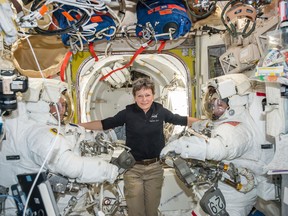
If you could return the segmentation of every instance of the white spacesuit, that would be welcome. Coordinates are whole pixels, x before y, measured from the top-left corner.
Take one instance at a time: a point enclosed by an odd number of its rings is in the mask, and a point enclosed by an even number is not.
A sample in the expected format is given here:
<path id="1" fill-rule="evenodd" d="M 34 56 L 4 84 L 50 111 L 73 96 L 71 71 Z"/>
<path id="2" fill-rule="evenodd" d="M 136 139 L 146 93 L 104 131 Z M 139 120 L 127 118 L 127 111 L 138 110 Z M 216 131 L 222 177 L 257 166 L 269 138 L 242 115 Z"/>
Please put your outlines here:
<path id="1" fill-rule="evenodd" d="M 213 128 L 211 131 L 211 136 L 207 141 L 203 138 L 195 136 L 184 136 L 167 144 L 160 154 L 162 158 L 170 152 L 175 152 L 183 158 L 190 158 L 203 161 L 208 160 L 222 161 L 228 164 L 232 162 L 237 168 L 246 168 L 253 172 L 253 177 L 248 180 L 245 177 L 240 180 L 245 184 L 249 182 L 250 186 L 244 186 L 243 191 L 239 192 L 234 188 L 220 181 L 218 182 L 218 186 L 224 196 L 226 203 L 226 209 L 230 216 L 247 216 L 256 202 L 257 194 L 257 176 L 263 175 L 263 170 L 264 162 L 261 157 L 261 145 L 264 141 L 263 134 L 256 125 L 248 110 L 248 95 L 251 89 L 251 85 L 247 77 L 243 74 L 233 74 L 215 78 L 209 81 L 202 103 L 204 113 L 213 122 Z M 197 215 L 202 215 L 204 214 L 199 211 Z"/>
<path id="2" fill-rule="evenodd" d="M 68 95 L 63 93 L 67 92 L 67 87 L 65 83 L 55 80 L 31 79 L 29 81 L 29 90 L 23 96 L 22 102 L 18 102 L 18 109 L 13 111 L 11 115 L 4 118 L 6 134 L 2 146 L 0 153 L 0 185 L 10 189 L 10 186 L 18 182 L 17 175 L 27 173 L 37 173 L 44 163 L 43 171 L 48 170 L 53 173 L 59 174 L 80 183 L 101 183 L 105 181 L 113 183 L 118 175 L 118 167 L 102 159 L 93 157 L 81 157 L 79 153 L 78 145 L 81 139 L 91 139 L 85 135 L 85 130 L 75 125 L 60 125 L 57 119 L 61 119 L 63 124 L 67 120 L 72 116 L 69 108 L 69 99 Z M 9 196 L 6 200 L 4 215 L 16 215 L 15 202 Z M 69 137 L 69 132 L 74 131 L 73 133 Z"/>

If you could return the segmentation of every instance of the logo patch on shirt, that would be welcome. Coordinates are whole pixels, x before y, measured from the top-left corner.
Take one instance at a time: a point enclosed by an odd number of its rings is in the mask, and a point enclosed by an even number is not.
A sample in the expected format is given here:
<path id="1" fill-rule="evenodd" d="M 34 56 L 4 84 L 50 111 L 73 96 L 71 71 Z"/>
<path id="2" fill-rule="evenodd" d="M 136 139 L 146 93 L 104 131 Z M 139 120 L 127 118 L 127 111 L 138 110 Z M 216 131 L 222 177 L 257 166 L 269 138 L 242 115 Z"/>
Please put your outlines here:
<path id="1" fill-rule="evenodd" d="M 154 114 L 152 114 L 150 119 L 149 122 L 159 122 L 158 115 L 158 113 Z"/>
<path id="2" fill-rule="evenodd" d="M 158 118 L 158 113 L 156 114 L 152 114 L 151 118 Z"/>

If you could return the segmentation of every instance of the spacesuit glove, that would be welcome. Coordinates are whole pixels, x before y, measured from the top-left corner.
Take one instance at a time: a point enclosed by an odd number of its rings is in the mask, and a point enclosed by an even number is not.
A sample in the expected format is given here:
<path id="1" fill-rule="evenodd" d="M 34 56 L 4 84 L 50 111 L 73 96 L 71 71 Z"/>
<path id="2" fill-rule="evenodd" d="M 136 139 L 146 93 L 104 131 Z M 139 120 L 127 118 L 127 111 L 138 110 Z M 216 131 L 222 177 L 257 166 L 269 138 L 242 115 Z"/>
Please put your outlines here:
<path id="1" fill-rule="evenodd" d="M 109 172 L 108 177 L 106 180 L 111 184 L 113 184 L 117 178 L 119 174 L 119 168 L 117 166 L 110 163 L 108 165 Z"/>
<path id="2" fill-rule="evenodd" d="M 167 144 L 162 150 L 160 154 L 161 158 L 165 157 L 169 152 L 174 152 L 177 154 L 181 154 L 179 155 L 183 158 L 190 158 L 200 160 L 205 160 L 206 156 L 206 149 L 207 145 L 204 139 L 194 136 L 189 137 L 185 136 L 182 137 Z"/>
<path id="3" fill-rule="evenodd" d="M 77 180 L 78 182 L 87 183 L 101 183 L 105 181 L 108 181 L 109 183 L 113 183 L 116 179 L 119 173 L 119 169 L 117 166 L 110 163 L 104 160 L 99 158 L 89 157 L 84 157 L 81 159 L 85 161 L 84 162 L 82 169 L 82 175 Z"/>

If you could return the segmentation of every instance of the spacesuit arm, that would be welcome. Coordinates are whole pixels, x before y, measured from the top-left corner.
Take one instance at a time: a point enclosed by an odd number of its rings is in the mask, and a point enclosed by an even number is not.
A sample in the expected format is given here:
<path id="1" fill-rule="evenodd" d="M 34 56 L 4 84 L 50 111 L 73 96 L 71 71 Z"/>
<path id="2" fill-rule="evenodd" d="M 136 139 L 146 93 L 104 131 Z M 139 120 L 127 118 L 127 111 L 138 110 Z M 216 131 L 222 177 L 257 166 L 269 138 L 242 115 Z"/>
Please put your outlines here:
<path id="1" fill-rule="evenodd" d="M 71 146 L 68 140 L 63 136 L 61 134 L 57 135 L 57 132 L 53 129 L 47 130 L 47 127 L 42 127 L 40 126 L 31 132 L 28 139 L 30 151 L 30 155 L 33 161 L 40 166 L 41 166 L 45 159 L 47 155 L 50 151 L 52 146 L 54 145 L 53 149 L 47 162 L 44 169 L 48 169 L 51 171 L 62 175 L 71 178 L 76 178 L 79 182 L 92 183 L 98 183 L 102 182 L 106 180 L 112 182 L 117 178 L 118 174 L 118 167 L 98 158 L 94 158 L 82 157 L 77 155 L 72 151 Z"/>
<path id="2" fill-rule="evenodd" d="M 74 154 L 70 151 L 65 151 L 61 156 L 55 165 L 52 167 L 54 171 L 70 178 L 76 178 L 77 182 L 86 183 L 101 183 L 105 181 L 112 183 L 115 181 L 118 175 L 118 167 L 114 165 L 109 163 L 102 159 L 94 157 L 81 157 Z"/>
<path id="3" fill-rule="evenodd" d="M 174 152 L 177 154 L 181 154 L 179 155 L 183 158 L 192 158 L 200 160 L 205 160 L 206 156 L 206 147 L 207 149 L 206 141 L 202 138 L 200 138 L 195 136 L 187 137 L 186 135 L 167 144 L 162 150 L 160 154 L 161 158 L 165 157 L 169 152 Z"/>
<path id="4" fill-rule="evenodd" d="M 251 146 L 251 140 L 253 140 L 252 134 L 244 125 L 240 124 L 235 126 L 228 124 L 223 124 L 218 127 L 213 136 L 206 142 L 204 138 L 193 136 L 188 137 L 184 136 L 167 144 L 160 153 L 160 157 L 164 157 L 169 152 L 174 152 L 178 154 L 183 158 L 191 158 L 201 160 L 205 160 L 205 159 L 221 161 L 222 160 L 230 160 L 239 157 L 249 150 Z"/>

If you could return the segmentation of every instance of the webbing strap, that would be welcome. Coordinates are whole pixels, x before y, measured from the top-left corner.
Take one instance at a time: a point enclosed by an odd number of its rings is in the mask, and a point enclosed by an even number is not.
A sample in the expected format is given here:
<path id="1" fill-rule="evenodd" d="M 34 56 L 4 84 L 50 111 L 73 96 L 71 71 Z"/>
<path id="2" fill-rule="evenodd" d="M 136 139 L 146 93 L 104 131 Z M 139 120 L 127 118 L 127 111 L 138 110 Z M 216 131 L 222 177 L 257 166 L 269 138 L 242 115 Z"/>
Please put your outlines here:
<path id="1" fill-rule="evenodd" d="M 164 48 L 165 48 L 166 42 L 165 40 L 161 40 L 160 43 L 160 45 L 158 49 L 158 54 L 161 53 Z"/>
<path id="2" fill-rule="evenodd" d="M 93 42 L 90 42 L 88 46 L 89 46 L 89 49 L 90 53 L 95 60 L 96 61 L 98 61 L 99 60 L 97 55 L 94 49 L 94 47 Z"/>
<path id="3" fill-rule="evenodd" d="M 69 61 L 73 53 L 71 50 L 67 52 L 65 56 L 64 60 L 61 66 L 60 73 L 60 75 L 61 81 L 65 81 L 65 72 Z"/>
<path id="4" fill-rule="evenodd" d="M 146 43 L 139 48 L 132 57 L 130 61 L 127 64 L 120 68 L 115 69 L 110 72 L 104 76 L 100 78 L 100 81 L 104 80 L 108 77 L 113 73 L 117 71 L 121 70 L 130 66 L 135 60 L 137 56 L 143 52 L 152 41 L 151 39 L 148 43 Z"/>
<path id="5" fill-rule="evenodd" d="M 192 212 L 192 216 L 197 216 L 197 215 L 193 210 Z"/>

